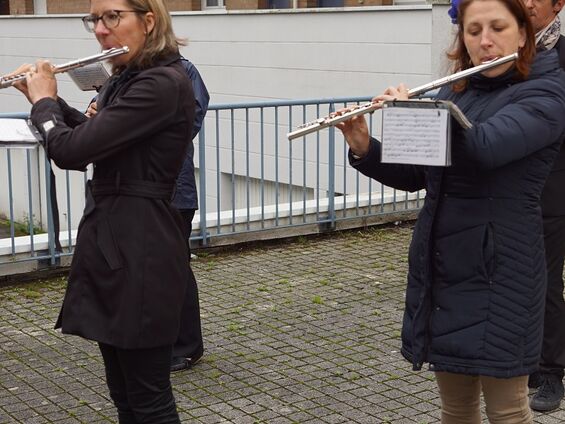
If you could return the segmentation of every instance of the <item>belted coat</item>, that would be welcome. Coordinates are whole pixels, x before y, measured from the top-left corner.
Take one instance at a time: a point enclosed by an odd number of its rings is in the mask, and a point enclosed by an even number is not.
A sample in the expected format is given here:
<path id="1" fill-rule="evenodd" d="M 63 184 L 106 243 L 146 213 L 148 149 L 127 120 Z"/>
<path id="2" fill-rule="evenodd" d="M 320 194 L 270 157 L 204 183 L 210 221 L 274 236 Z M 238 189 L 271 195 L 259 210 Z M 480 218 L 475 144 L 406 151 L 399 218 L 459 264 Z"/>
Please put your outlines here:
<path id="1" fill-rule="evenodd" d="M 452 167 L 432 167 L 386 164 L 380 163 L 380 143 L 372 138 L 369 154 L 357 160 L 350 154 L 350 164 L 365 174 L 395 188 L 410 191 L 426 189 L 426 197 L 415 226 L 409 252 L 409 266 L 402 334 L 402 354 L 419 370 L 426 361 L 432 370 L 507 378 L 529 374 L 537 369 L 543 333 L 543 315 L 546 279 L 541 213 L 539 203 L 541 191 L 565 132 L 565 75 L 560 69 L 556 52 L 543 52 L 536 56 L 527 80 L 517 83 L 512 70 L 494 79 L 475 74 L 464 91 L 455 94 L 450 87 L 441 88 L 438 98 L 454 101 L 474 125 L 465 131 L 460 127 L 452 133 Z"/>
<path id="2" fill-rule="evenodd" d="M 178 335 L 179 319 L 188 273 L 188 260 L 180 213 L 169 203 L 191 134 L 194 120 L 194 98 L 191 86 L 177 54 L 163 59 L 151 68 L 139 71 L 129 69 L 109 79 L 101 91 L 98 103 L 98 113 L 89 119 L 60 99 L 45 98 L 34 104 L 30 119 L 44 133 L 46 154 L 62 169 L 82 170 L 90 163 L 94 164 L 93 179 L 88 183 L 86 207 L 80 224 L 63 306 L 56 326 L 64 332 L 125 349 L 149 348 L 173 344 Z"/>

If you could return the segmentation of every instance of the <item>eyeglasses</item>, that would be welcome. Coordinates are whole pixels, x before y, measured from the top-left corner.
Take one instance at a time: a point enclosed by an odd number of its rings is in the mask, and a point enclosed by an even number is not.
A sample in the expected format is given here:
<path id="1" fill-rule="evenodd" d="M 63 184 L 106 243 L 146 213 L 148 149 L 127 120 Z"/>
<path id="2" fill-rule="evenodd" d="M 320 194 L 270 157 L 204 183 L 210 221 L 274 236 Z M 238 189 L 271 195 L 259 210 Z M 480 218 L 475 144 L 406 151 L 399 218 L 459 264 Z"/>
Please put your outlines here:
<path id="1" fill-rule="evenodd" d="M 82 19 L 85 29 L 89 32 L 94 32 L 97 24 L 101 19 L 106 29 L 111 29 L 115 28 L 119 25 L 121 17 L 121 13 L 141 13 L 140 11 L 132 10 L 109 10 L 98 16 L 93 14 L 85 16 Z"/>

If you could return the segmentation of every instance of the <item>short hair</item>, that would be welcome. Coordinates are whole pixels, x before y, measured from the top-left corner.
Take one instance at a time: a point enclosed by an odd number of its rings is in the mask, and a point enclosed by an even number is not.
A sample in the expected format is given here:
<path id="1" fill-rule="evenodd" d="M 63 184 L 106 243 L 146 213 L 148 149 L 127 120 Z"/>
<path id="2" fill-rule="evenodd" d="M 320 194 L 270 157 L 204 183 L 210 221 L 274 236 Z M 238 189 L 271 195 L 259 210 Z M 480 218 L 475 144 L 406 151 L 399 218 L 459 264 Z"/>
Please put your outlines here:
<path id="1" fill-rule="evenodd" d="M 126 0 L 130 7 L 135 11 L 139 13 L 138 18 L 142 20 L 141 15 L 151 11 L 154 15 L 155 19 L 155 24 L 153 30 L 147 34 L 145 44 L 136 57 L 132 58 L 130 64 L 139 69 L 145 69 L 154 65 L 156 61 L 179 51 L 179 46 L 186 45 L 185 40 L 175 36 L 173 30 L 171 17 L 163 0 Z"/>
<path id="2" fill-rule="evenodd" d="M 530 66 L 536 53 L 535 40 L 535 36 L 528 12 L 522 0 L 496 0 L 503 4 L 514 17 L 516 20 L 519 28 L 525 30 L 525 44 L 523 48 L 519 49 L 519 54 L 516 62 L 517 78 L 521 80 L 526 79 L 530 70 Z M 454 43 L 453 49 L 447 53 L 448 58 L 454 61 L 453 71 L 458 72 L 473 67 L 471 60 L 464 43 L 464 29 L 463 25 L 465 13 L 470 5 L 476 1 L 486 1 L 484 0 L 461 0 L 458 7 L 458 13 L 457 17 L 458 25 L 458 31 Z M 468 81 L 464 80 L 457 83 L 455 83 L 453 87 L 455 91 L 463 91 L 466 87 Z"/>

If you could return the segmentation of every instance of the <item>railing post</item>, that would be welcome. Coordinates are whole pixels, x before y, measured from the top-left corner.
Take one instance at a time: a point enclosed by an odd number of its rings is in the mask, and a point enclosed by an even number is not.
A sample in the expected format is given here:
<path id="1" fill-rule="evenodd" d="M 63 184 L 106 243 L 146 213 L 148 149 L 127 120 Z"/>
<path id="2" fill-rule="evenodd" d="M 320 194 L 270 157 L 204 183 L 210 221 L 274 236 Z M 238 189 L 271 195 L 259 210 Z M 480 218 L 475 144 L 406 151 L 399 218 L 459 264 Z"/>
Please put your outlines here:
<path id="1" fill-rule="evenodd" d="M 202 240 L 202 246 L 208 246 L 208 237 L 206 217 L 206 179 L 205 140 L 205 121 L 203 121 L 198 135 L 199 151 L 199 187 L 200 199 L 199 203 L 200 223 L 200 233 Z"/>
<path id="2" fill-rule="evenodd" d="M 11 251 L 14 258 L 16 254 L 15 245 L 15 225 L 14 210 L 13 206 L 14 202 L 13 197 L 12 169 L 11 160 L 11 149 L 6 149 L 7 157 L 8 179 L 8 189 L 9 197 L 8 195 L 9 207 L 10 233 L 11 243 Z"/>
<path id="3" fill-rule="evenodd" d="M 51 164 L 46 154 L 45 157 L 45 170 L 46 192 L 47 221 L 48 248 L 50 259 L 50 265 L 54 267 L 57 263 L 55 253 L 55 245 L 54 222 L 52 206 L 51 195 Z"/>
<path id="4" fill-rule="evenodd" d="M 334 230 L 336 225 L 335 206 L 335 168 L 336 164 L 335 157 L 335 126 L 329 126 L 329 143 L 328 166 L 328 219 L 328 229 Z M 329 108 L 329 115 L 335 111 L 334 103 L 330 103 Z"/>

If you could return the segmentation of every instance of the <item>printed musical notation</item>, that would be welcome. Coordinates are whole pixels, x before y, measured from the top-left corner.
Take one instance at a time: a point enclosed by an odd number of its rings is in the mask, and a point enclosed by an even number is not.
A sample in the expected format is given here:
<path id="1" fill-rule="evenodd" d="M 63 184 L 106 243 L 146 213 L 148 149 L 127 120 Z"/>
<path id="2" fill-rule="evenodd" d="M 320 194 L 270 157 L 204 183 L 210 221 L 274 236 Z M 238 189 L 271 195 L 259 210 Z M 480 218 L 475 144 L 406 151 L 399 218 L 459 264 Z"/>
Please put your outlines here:
<path id="1" fill-rule="evenodd" d="M 84 91 L 98 90 L 106 81 L 110 76 L 110 75 L 102 63 L 98 62 L 86 66 L 73 69 L 68 71 L 71 78 L 80 89 Z"/>
<path id="2" fill-rule="evenodd" d="M 467 129 L 471 125 L 460 111 L 451 102 L 409 101 L 386 102 L 383 108 L 383 120 L 381 141 L 382 145 L 382 163 L 392 163 L 437 166 L 449 166 L 451 162 L 451 148 L 450 119 L 452 112 L 461 115 L 455 118 Z"/>

